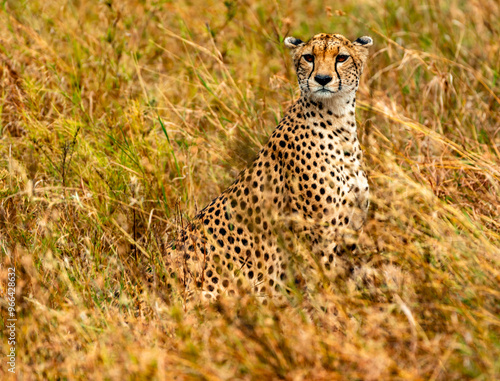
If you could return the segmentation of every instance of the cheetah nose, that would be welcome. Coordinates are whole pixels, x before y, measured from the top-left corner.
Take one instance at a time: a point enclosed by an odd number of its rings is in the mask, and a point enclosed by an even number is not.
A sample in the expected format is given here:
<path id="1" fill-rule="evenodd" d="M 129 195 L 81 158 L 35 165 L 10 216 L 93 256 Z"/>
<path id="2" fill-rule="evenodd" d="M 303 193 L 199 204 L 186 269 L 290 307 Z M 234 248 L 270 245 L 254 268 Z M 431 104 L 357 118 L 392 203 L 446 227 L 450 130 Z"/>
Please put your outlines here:
<path id="1" fill-rule="evenodd" d="M 332 77 L 328 75 L 316 75 L 314 78 L 317 83 L 324 86 L 329 83 L 332 79 Z"/>

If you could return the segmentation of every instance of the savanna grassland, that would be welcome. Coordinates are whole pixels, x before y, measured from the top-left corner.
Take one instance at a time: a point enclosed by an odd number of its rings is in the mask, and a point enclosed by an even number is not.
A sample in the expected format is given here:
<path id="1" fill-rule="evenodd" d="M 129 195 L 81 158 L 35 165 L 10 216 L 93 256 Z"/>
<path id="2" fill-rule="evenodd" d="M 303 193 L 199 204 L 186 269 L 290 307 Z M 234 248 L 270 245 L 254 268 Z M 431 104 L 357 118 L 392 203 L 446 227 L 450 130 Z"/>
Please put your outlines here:
<path id="1" fill-rule="evenodd" d="M 6 307 L 7 267 L 15 267 L 17 275 L 17 379 L 145 380 L 154 379 L 201 380 L 339 380 L 494 380 L 500 377 L 500 4 L 496 0 L 405 1 L 194 1 L 128 0 L 118 1 L 8 0 L 0 3 L 0 271 L 2 299 L 2 351 L 0 375 L 7 376 Z M 252 294 L 237 298 L 226 297 L 208 307 L 184 308 L 182 293 L 167 289 L 162 254 L 165 235 L 174 236 L 176 229 L 222 191 L 254 157 L 299 92 L 291 62 L 282 40 L 289 35 L 306 39 L 319 32 L 340 33 L 352 39 L 368 34 L 375 40 L 358 95 L 358 127 L 372 194 L 371 211 L 350 270 L 326 282 L 312 270 L 303 272 L 309 295 L 294 294 L 287 307 L 259 303 Z M 325 304 L 338 313 L 323 313 Z"/>

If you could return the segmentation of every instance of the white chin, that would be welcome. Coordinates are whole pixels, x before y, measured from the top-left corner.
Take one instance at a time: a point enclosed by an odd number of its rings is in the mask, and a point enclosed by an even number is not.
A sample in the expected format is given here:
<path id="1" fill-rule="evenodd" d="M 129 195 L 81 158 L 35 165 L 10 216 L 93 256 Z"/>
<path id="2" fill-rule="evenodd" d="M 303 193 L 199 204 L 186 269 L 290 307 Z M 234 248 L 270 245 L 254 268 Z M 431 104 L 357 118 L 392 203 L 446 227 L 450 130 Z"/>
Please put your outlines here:
<path id="1" fill-rule="evenodd" d="M 335 98 L 339 96 L 340 95 L 338 91 L 332 92 L 334 91 L 321 90 L 320 91 L 316 91 L 311 94 L 313 97 L 319 100 L 327 100 Z"/>

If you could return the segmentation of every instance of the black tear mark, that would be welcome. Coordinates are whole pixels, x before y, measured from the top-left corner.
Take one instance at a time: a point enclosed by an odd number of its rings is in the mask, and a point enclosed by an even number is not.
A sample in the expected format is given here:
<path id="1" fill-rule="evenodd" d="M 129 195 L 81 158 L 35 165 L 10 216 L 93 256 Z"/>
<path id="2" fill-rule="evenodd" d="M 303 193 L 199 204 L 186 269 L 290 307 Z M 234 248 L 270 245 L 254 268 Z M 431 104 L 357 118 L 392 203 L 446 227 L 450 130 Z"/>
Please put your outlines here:
<path id="1" fill-rule="evenodd" d="M 335 71 L 338 77 L 339 82 L 339 86 L 338 91 L 340 91 L 342 87 L 342 83 L 341 78 L 337 69 L 337 65 L 338 63 L 336 60 L 335 65 Z"/>
<path id="2" fill-rule="evenodd" d="M 315 69 L 315 61 L 317 60 L 313 60 L 313 66 L 311 71 L 307 79 L 307 88 L 310 93 L 310 91 L 309 80 L 313 73 Z M 313 44 L 312 53 L 314 57 L 314 50 L 315 46 Z"/>

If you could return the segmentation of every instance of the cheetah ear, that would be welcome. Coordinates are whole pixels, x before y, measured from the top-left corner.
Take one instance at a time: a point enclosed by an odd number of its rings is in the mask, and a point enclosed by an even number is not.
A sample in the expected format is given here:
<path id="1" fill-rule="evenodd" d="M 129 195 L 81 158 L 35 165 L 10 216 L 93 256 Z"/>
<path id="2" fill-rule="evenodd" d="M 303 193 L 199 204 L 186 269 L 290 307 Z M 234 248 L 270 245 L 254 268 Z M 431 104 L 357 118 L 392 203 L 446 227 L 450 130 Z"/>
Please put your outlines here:
<path id="1" fill-rule="evenodd" d="M 355 49 L 358 53 L 363 63 L 364 65 L 364 63 L 368 57 L 368 47 L 372 46 L 373 42 L 372 38 L 367 36 L 363 36 L 356 39 L 353 43 Z"/>
<path id="2" fill-rule="evenodd" d="M 305 44 L 302 40 L 292 37 L 287 37 L 286 39 L 285 37 L 284 43 L 286 47 L 292 50 L 296 48 Z"/>
<path id="3" fill-rule="evenodd" d="M 373 41 L 371 37 L 365 36 L 364 36 L 356 39 L 353 43 L 355 46 L 359 46 L 368 47 L 373 45 Z"/>

